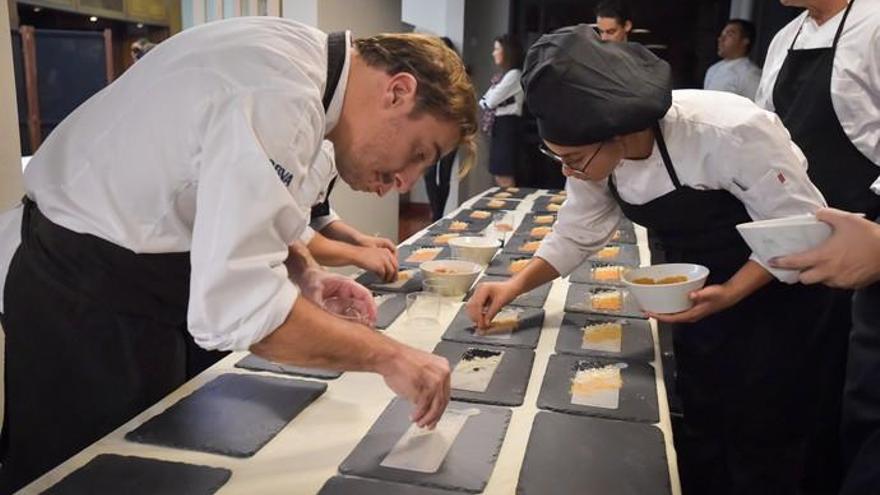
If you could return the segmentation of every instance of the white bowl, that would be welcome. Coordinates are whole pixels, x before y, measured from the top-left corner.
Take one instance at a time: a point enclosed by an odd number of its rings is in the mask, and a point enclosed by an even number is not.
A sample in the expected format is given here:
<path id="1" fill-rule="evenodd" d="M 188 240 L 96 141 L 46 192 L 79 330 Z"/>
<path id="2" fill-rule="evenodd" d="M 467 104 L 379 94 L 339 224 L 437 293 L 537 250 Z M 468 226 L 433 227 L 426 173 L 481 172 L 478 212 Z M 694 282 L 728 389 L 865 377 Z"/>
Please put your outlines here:
<path id="1" fill-rule="evenodd" d="M 452 250 L 453 257 L 460 259 L 474 262 L 484 266 L 489 264 L 500 247 L 500 240 L 494 238 L 473 236 L 466 236 L 449 239 L 448 244 Z"/>
<path id="2" fill-rule="evenodd" d="M 463 296 L 471 287 L 482 270 L 482 266 L 474 262 L 463 260 L 434 260 L 421 263 L 420 268 L 424 281 L 435 280 L 441 281 L 438 290 L 441 296 Z M 451 270 L 451 273 L 443 273 L 437 269 Z"/>
<path id="3" fill-rule="evenodd" d="M 826 240 L 832 233 L 831 227 L 827 224 L 818 220 L 810 214 L 745 223 L 737 225 L 737 229 L 754 254 L 766 265 L 771 258 L 794 254 L 814 248 Z M 797 280 L 798 272 L 794 270 L 770 269 L 773 274 L 784 281 L 793 282 Z"/>
<path id="4" fill-rule="evenodd" d="M 684 263 L 670 263 L 632 269 L 625 273 L 622 278 L 624 284 L 635 298 L 642 310 L 660 314 L 666 314 L 684 311 L 692 307 L 693 303 L 688 297 L 690 293 L 703 287 L 709 273 L 709 269 L 700 265 Z M 631 281 L 640 278 L 650 278 L 655 280 L 673 276 L 682 276 L 687 276 L 688 280 L 679 283 L 656 285 L 635 284 Z"/>

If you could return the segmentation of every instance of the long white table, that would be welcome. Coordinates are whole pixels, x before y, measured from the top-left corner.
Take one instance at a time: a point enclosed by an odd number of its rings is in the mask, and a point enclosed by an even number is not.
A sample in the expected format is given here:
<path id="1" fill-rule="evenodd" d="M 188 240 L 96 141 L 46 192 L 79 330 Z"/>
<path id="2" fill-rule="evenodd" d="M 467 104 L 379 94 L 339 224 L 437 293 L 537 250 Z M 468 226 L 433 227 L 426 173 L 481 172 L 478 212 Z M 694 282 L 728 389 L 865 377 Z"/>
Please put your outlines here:
<path id="1" fill-rule="evenodd" d="M 217 493 L 226 495 L 279 494 L 316 494 L 327 480 L 337 474 L 337 468 L 367 432 L 394 395 L 378 375 L 359 372 L 346 372 L 339 379 L 327 381 L 327 391 L 293 420 L 273 439 L 251 458 L 241 459 L 212 454 L 154 446 L 126 441 L 124 435 L 216 377 L 226 373 L 252 373 L 233 367 L 246 353 L 238 351 L 225 358 L 128 422 L 27 486 L 20 493 L 38 493 L 48 488 L 98 455 L 108 453 L 145 457 L 225 468 L 232 471 L 231 479 Z M 492 475 L 483 494 L 508 495 L 515 492 L 533 420 L 538 410 L 536 403 L 549 358 L 552 354 L 563 315 L 563 307 L 569 283 L 566 279 L 554 281 L 544 309 L 546 314 L 523 406 L 512 408 L 512 418 Z M 405 312 L 383 333 L 411 346 L 431 352 L 462 303 L 445 302 L 442 307 L 438 325 L 431 328 L 414 329 L 407 324 Z M 660 422 L 656 425 L 664 434 L 672 491 L 674 495 L 681 494 L 659 346 L 656 322 L 651 320 L 655 350 L 652 364 L 655 370 Z M 642 261 L 649 259 L 645 229 L 635 226 Z M 524 199 L 517 210 L 521 215 L 530 212 L 535 195 Z M 478 197 L 467 201 L 447 218 L 470 206 Z M 426 232 L 421 231 L 401 244 L 408 244 Z"/>

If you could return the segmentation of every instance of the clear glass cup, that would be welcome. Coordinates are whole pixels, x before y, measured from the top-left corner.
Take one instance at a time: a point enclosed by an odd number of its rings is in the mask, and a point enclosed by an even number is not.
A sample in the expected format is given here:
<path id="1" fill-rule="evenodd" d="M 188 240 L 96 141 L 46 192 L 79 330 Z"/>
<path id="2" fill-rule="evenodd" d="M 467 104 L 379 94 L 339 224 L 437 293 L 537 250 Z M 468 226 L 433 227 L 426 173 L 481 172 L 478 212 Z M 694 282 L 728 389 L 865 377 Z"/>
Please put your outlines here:
<path id="1" fill-rule="evenodd" d="M 360 323 L 366 325 L 371 326 L 368 316 L 361 308 L 354 299 L 339 297 L 331 297 L 326 299 L 321 303 L 324 310 L 338 317 L 354 322 Z"/>
<path id="2" fill-rule="evenodd" d="M 406 295 L 406 308 L 407 318 L 411 324 L 419 326 L 428 326 L 435 325 L 439 322 L 440 302 L 440 296 L 432 292 L 423 291 L 411 293 Z"/>
<path id="3" fill-rule="evenodd" d="M 493 213 L 493 221 L 492 225 L 495 238 L 501 241 L 503 245 L 509 240 L 518 225 L 518 213 L 511 211 L 501 211 Z"/>

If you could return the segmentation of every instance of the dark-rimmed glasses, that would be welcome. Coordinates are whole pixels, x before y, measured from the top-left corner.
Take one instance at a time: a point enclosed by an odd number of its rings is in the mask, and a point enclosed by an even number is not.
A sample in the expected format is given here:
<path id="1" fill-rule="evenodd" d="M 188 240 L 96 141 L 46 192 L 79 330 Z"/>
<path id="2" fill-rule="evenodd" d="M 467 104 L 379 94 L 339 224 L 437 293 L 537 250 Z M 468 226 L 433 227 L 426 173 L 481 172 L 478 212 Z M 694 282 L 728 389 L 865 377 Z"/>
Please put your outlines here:
<path id="1" fill-rule="evenodd" d="M 563 158 L 548 148 L 545 144 L 541 143 L 539 146 L 539 151 L 546 156 L 552 159 L 558 163 L 563 167 L 575 172 L 583 174 L 600 151 L 604 145 L 604 141 L 599 144 L 599 145 L 594 153 L 590 157 L 582 168 L 578 169 L 567 164 L 564 158 Z"/>

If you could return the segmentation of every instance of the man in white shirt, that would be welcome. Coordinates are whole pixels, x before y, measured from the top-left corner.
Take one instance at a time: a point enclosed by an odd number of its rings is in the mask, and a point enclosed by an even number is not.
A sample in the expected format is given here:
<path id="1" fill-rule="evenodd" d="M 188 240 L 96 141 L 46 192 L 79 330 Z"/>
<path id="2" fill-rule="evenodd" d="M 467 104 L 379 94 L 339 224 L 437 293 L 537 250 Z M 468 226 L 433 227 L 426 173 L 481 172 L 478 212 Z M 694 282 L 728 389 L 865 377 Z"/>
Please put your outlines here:
<path id="1" fill-rule="evenodd" d="M 751 22 L 740 19 L 731 19 L 725 26 L 718 39 L 718 56 L 722 59 L 708 68 L 704 82 L 704 89 L 731 92 L 750 99 L 754 101 L 761 75 L 761 70 L 748 58 L 755 38 L 755 28 Z"/>
<path id="2" fill-rule="evenodd" d="M 468 315 L 484 328 L 503 306 L 522 293 L 571 272 L 609 241 L 623 216 L 655 231 L 670 263 L 694 263 L 710 268 L 706 286 L 689 294 L 694 307 L 677 314 L 646 314 L 658 320 L 675 324 L 673 338 L 678 367 L 677 382 L 683 405 L 683 427 L 675 439 L 684 493 L 794 493 L 802 473 L 802 454 L 814 415 L 815 384 L 805 379 L 821 357 L 822 318 L 831 300 L 828 288 L 778 282 L 772 267 L 752 254 L 736 230 L 737 223 L 809 213 L 824 206 L 824 199 L 806 175 L 806 160 L 775 115 L 761 109 L 748 100 L 731 94 L 696 90 L 671 91 L 671 68 L 639 44 L 602 43 L 587 26 L 572 26 L 543 36 L 528 51 L 523 78 L 527 104 L 537 120 L 544 143 L 542 151 L 562 164 L 567 177 L 567 199 L 558 213 L 558 221 L 527 266 L 506 282 L 480 284 L 467 306 Z M 562 102 L 572 111 L 558 112 Z"/>
<path id="3" fill-rule="evenodd" d="M 880 115 L 880 0 L 782 0 L 783 5 L 806 9 L 776 34 L 769 47 L 756 100 L 759 105 L 777 113 L 808 160 L 810 177 L 832 207 L 845 211 L 863 213 L 872 221 L 880 214 Z M 870 314 L 860 315 L 853 303 L 851 290 L 838 290 L 834 311 L 835 338 L 827 343 L 823 375 L 836 384 L 837 393 L 823 401 L 836 414 L 840 409 L 840 389 L 844 390 L 842 437 L 844 441 L 844 463 L 858 451 L 866 429 L 880 428 L 880 394 L 867 373 L 860 373 L 880 361 L 880 350 L 865 348 L 861 344 L 871 339 L 870 332 L 880 332 L 880 320 L 876 328 L 858 321 L 871 320 Z M 812 484 L 820 490 L 836 492 L 841 475 L 837 421 L 827 421 L 823 427 L 827 429 L 808 466 L 808 473 L 817 478 Z"/>
<path id="4" fill-rule="evenodd" d="M 3 325 L 6 331 L 6 404 L 0 492 L 12 491 L 112 430 L 189 379 L 185 352 L 188 340 L 207 350 L 249 350 L 271 360 L 304 366 L 377 372 L 395 392 L 414 403 L 413 422 L 430 428 L 439 418 L 449 398 L 449 369 L 447 360 L 403 345 L 359 324 L 328 315 L 320 306 L 326 296 L 350 298 L 368 320 L 376 317 L 370 292 L 348 279 L 302 268 L 308 255 L 296 244 L 307 225 L 315 196 L 301 192 L 308 177 L 322 173 L 313 169 L 323 138 L 334 142 L 339 177 L 357 190 L 378 193 L 408 189 L 426 167 L 461 144 L 471 148 L 476 127 L 476 97 L 460 60 L 437 39 L 415 34 L 380 35 L 351 41 L 349 33 L 326 33 L 285 19 L 252 17 L 216 22 L 189 29 L 164 42 L 120 78 L 84 103 L 59 125 L 39 149 L 26 170 L 24 204 L 0 217 L 0 281 L 3 293 Z"/>

